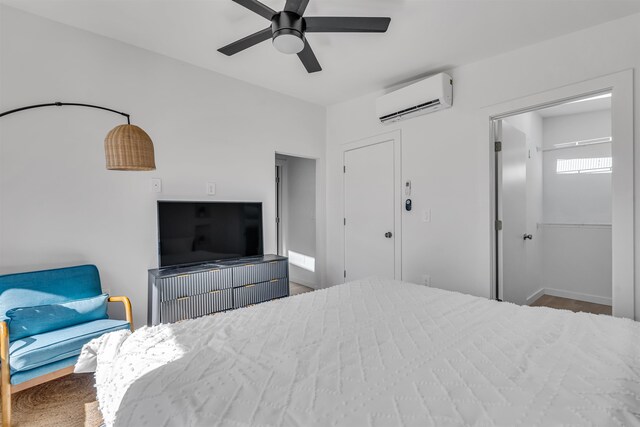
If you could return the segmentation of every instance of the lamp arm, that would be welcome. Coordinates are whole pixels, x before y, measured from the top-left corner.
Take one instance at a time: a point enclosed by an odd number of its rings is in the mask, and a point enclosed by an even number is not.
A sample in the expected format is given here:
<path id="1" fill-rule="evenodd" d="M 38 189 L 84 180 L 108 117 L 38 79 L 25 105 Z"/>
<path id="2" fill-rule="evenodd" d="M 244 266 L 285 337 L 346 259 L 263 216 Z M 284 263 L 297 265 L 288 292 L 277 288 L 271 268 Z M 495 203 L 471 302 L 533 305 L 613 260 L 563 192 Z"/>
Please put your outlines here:
<path id="1" fill-rule="evenodd" d="M 127 117 L 127 123 L 130 124 L 130 115 L 126 113 L 100 106 L 88 104 L 76 103 L 52 102 L 54 103 L 39 104 L 27 106 L 7 111 L 0 113 L 0 117 L 14 113 L 26 110 L 44 107 L 53 106 L 76 106 L 92 108 L 99 109 L 115 113 Z"/>

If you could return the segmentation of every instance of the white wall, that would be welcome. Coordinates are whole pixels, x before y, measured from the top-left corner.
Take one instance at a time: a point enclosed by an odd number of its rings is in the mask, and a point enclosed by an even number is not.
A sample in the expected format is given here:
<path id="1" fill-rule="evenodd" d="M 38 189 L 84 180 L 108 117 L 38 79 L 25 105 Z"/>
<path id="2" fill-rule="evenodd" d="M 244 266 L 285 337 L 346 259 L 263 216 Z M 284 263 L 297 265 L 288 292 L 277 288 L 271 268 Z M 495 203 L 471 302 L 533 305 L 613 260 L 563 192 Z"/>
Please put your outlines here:
<path id="1" fill-rule="evenodd" d="M 611 305 L 612 295 L 612 239 L 610 226 L 567 226 L 547 225 L 542 229 L 543 239 L 543 263 L 541 287 L 546 294 L 582 300 L 602 304 Z"/>
<path id="2" fill-rule="evenodd" d="M 611 304 L 612 290 L 612 255 L 611 210 L 612 203 L 611 174 L 557 174 L 557 160 L 611 156 L 611 143 L 557 150 L 544 152 L 544 186 L 543 271 L 541 286 L 549 294 L 586 300 L 591 302 Z M 611 110 L 549 117 L 544 119 L 544 148 L 552 148 L 557 144 L 611 136 Z"/>
<path id="3" fill-rule="evenodd" d="M 283 192 L 286 188 L 286 201 L 283 208 L 284 212 L 285 240 L 283 244 L 287 255 L 289 250 L 309 257 L 317 258 L 316 249 L 316 193 L 315 189 L 316 167 L 316 160 L 290 156 L 282 156 L 285 162 L 286 173 Z M 295 260 L 290 261 L 290 280 L 294 282 L 315 288 L 318 287 L 317 273 L 295 265 Z"/>
<path id="4" fill-rule="evenodd" d="M 275 217 L 274 156 L 275 151 L 317 158 L 319 174 L 324 174 L 325 109 L 103 37 L 29 15 L 7 7 L 0 7 L 0 111 L 31 104 L 54 101 L 94 103 L 131 113 L 133 122 L 147 131 L 155 142 L 157 171 L 144 173 L 105 171 L 102 141 L 110 128 L 124 121 L 122 117 L 102 111 L 70 107 L 54 107 L 15 114 L 0 119 L 0 274 L 94 262 L 100 269 L 104 289 L 131 297 L 137 325 L 146 323 L 147 269 L 157 267 L 156 199 L 252 200 L 264 202 L 265 252 L 276 252 Z M 316 206 L 320 230 L 316 253 L 324 255 L 324 204 Z M 160 196 L 150 191 L 150 177 L 162 178 L 163 192 Z M 205 196 L 205 182 L 217 182 L 216 197 Z M 324 176 L 317 180 L 318 201 L 324 202 Z M 320 272 L 325 264 L 319 258 Z"/>
<path id="5" fill-rule="evenodd" d="M 403 180 L 412 179 L 415 209 L 403 215 L 403 279 L 419 282 L 422 273 L 430 272 L 434 286 L 488 297 L 490 293 L 491 264 L 490 171 L 489 126 L 483 109 L 489 106 L 634 67 L 637 82 L 640 65 L 640 14 L 628 17 L 451 70 L 454 81 L 454 108 L 385 126 L 378 123 L 375 113 L 375 99 L 384 92 L 374 93 L 329 107 L 327 115 L 327 248 L 328 283 L 341 283 L 343 236 L 341 217 L 342 207 L 341 144 L 396 129 L 402 130 Z M 636 165 L 640 156 L 640 117 L 635 114 Z M 432 208 L 432 223 L 420 222 L 420 211 L 426 207 Z M 640 317 L 640 282 L 636 282 L 636 317 Z M 636 198 L 640 193 L 640 173 L 636 173 Z M 639 99 L 640 85 L 636 84 L 634 98 Z M 636 268 L 640 268 L 640 251 L 636 259 Z"/>
<path id="6" fill-rule="evenodd" d="M 525 134 L 526 138 L 527 157 L 526 162 L 526 230 L 522 231 L 534 236 L 532 240 L 527 240 L 524 245 L 525 251 L 525 270 L 522 275 L 523 281 L 511 285 L 516 287 L 504 292 L 510 296 L 507 301 L 525 305 L 528 297 L 539 289 L 541 284 L 543 242 L 539 227 L 543 217 L 543 179 L 542 175 L 543 155 L 538 149 L 543 146 L 543 118 L 536 112 L 530 112 L 510 117 L 505 120 Z"/>
<path id="7" fill-rule="evenodd" d="M 557 174 L 557 160 L 586 158 L 611 157 L 611 144 L 599 144 L 544 152 L 544 223 L 603 223 L 610 224 L 612 203 L 611 174 Z M 544 149 L 553 148 L 555 144 L 607 137 L 611 137 L 611 111 L 598 111 L 588 113 L 565 115 L 545 118 L 543 122 L 544 132 Z"/>

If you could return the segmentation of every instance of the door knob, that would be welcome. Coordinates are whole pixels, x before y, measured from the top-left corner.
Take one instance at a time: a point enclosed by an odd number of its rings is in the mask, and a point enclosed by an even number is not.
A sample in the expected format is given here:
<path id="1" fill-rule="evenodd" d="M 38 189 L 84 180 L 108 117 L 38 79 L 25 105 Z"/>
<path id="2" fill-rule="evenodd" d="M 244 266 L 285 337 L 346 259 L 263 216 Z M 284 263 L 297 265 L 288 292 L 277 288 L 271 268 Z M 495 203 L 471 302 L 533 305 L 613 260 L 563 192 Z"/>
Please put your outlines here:
<path id="1" fill-rule="evenodd" d="M 392 237 L 392 233 L 390 232 L 386 232 L 385 235 L 386 238 L 390 238 Z"/>
<path id="2" fill-rule="evenodd" d="M 530 234 L 524 234 L 523 237 L 524 240 L 532 240 L 533 236 Z"/>

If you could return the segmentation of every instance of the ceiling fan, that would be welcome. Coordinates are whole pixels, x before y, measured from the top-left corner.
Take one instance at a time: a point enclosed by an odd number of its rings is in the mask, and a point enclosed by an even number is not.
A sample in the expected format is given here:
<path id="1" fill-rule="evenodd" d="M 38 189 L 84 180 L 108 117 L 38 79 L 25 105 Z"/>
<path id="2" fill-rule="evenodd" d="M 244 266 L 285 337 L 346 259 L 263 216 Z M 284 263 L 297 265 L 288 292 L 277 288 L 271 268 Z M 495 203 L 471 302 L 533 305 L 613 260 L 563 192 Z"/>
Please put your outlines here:
<path id="1" fill-rule="evenodd" d="M 310 0 L 287 0 L 283 11 L 277 12 L 257 0 L 231 0 L 272 22 L 271 26 L 221 48 L 217 50 L 225 55 L 230 56 L 271 38 L 274 46 L 279 51 L 286 54 L 297 54 L 306 69 L 310 73 L 321 71 L 322 69 L 305 36 L 305 32 L 361 32 L 382 33 L 386 32 L 391 19 L 387 17 L 303 17 L 304 12 Z"/>

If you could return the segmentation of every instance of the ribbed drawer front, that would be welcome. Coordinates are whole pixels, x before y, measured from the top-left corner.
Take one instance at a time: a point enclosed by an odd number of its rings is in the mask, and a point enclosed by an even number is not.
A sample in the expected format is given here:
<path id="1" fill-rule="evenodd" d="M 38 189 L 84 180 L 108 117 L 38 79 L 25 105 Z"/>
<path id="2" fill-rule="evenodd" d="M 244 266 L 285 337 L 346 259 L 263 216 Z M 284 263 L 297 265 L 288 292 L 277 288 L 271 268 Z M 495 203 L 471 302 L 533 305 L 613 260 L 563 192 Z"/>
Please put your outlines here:
<path id="1" fill-rule="evenodd" d="M 232 287 L 232 279 L 233 275 L 231 269 L 215 269 L 206 271 L 195 273 L 162 278 L 157 281 L 158 290 L 160 295 L 160 301 L 166 301 L 175 300 L 182 297 L 207 293 L 211 291 L 225 289 Z"/>
<path id="2" fill-rule="evenodd" d="M 271 299 L 283 297 L 289 294 L 289 286 L 287 277 L 282 279 L 275 279 L 268 282 L 264 282 L 235 288 L 233 289 L 234 295 L 234 307 L 237 308 L 266 301 Z"/>
<path id="3" fill-rule="evenodd" d="M 195 295 L 169 301 L 165 301 L 161 303 L 160 321 L 163 323 L 169 323 L 181 320 L 198 317 L 220 311 L 227 310 L 233 308 L 233 289 L 225 289 L 208 292 L 204 294 Z"/>
<path id="4" fill-rule="evenodd" d="M 257 264 L 253 264 L 237 267 L 233 269 L 233 286 L 235 287 L 250 284 L 255 284 L 275 279 L 279 279 L 287 277 L 288 273 L 288 263 L 285 259 L 281 261 L 274 261 L 266 263 Z"/>

